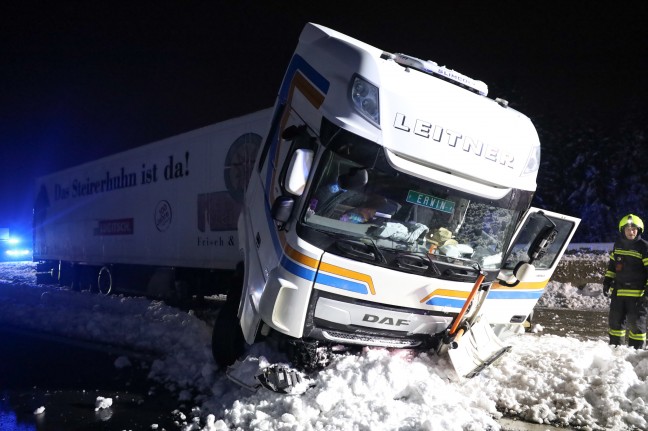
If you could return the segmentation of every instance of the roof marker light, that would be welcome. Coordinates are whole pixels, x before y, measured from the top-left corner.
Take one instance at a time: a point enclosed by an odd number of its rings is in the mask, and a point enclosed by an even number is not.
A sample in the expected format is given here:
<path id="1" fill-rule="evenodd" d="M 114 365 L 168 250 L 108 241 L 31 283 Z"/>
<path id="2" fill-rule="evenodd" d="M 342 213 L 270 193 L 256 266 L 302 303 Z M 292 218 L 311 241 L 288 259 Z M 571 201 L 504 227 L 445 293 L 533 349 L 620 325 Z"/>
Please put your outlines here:
<path id="1" fill-rule="evenodd" d="M 488 93 L 488 86 L 482 81 L 476 80 L 453 70 L 449 69 L 444 66 L 440 66 L 435 62 L 428 60 L 422 60 L 405 54 L 399 53 L 392 54 L 388 53 L 383 53 L 382 58 L 390 58 L 400 65 L 412 68 L 431 75 L 437 76 L 461 86 L 486 97 Z"/>

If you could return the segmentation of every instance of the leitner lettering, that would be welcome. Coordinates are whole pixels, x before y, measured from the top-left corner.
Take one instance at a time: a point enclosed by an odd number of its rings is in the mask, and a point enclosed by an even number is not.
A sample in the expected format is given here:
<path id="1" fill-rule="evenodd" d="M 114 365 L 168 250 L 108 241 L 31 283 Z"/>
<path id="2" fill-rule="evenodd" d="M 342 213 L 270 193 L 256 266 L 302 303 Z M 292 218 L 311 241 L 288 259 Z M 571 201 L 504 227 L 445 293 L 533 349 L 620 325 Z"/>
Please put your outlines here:
<path id="1" fill-rule="evenodd" d="M 460 148 L 465 152 L 489 161 L 495 162 L 512 169 L 515 169 L 515 160 L 513 155 L 502 151 L 497 147 L 490 145 L 454 130 L 447 129 L 440 125 L 436 125 L 428 121 L 417 119 L 413 121 L 408 119 L 405 114 L 400 113 L 396 113 L 394 127 L 405 132 L 412 133 L 423 138 L 442 143 L 454 148 Z"/>

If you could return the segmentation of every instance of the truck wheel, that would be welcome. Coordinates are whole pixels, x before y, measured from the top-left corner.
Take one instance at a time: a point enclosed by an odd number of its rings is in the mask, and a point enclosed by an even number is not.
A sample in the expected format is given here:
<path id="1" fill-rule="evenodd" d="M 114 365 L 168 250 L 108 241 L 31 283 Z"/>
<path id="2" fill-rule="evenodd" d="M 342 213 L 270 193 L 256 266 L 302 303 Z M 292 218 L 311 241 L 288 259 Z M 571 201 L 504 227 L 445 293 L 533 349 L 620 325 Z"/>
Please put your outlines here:
<path id="1" fill-rule="evenodd" d="M 215 322 L 212 335 L 212 354 L 215 361 L 222 369 L 234 363 L 244 351 L 244 339 L 237 315 L 238 307 L 238 301 L 228 295 L 226 302 L 223 306 L 218 315 Z"/>
<path id="2" fill-rule="evenodd" d="M 70 277 L 69 285 L 72 291 L 80 292 L 82 290 L 81 279 L 80 269 L 79 269 L 78 265 L 72 264 L 70 267 L 70 273 L 69 277 Z"/>
<path id="3" fill-rule="evenodd" d="M 112 274 L 109 268 L 104 266 L 98 271 L 97 284 L 97 288 L 99 294 L 107 295 L 111 293 L 112 289 L 113 281 Z"/>
<path id="4" fill-rule="evenodd" d="M 214 325 L 212 336 L 212 354 L 215 361 L 222 369 L 232 364 L 241 356 L 244 351 L 245 341 L 237 314 L 243 289 L 243 279 L 244 269 L 242 264 L 239 264 L 229 281 L 228 285 L 227 298 L 225 303 L 219 312 Z"/>
<path id="5" fill-rule="evenodd" d="M 525 321 L 523 323 L 523 328 L 524 326 L 526 332 L 530 332 L 532 330 L 533 326 L 533 321 L 534 311 L 532 310 Z"/>

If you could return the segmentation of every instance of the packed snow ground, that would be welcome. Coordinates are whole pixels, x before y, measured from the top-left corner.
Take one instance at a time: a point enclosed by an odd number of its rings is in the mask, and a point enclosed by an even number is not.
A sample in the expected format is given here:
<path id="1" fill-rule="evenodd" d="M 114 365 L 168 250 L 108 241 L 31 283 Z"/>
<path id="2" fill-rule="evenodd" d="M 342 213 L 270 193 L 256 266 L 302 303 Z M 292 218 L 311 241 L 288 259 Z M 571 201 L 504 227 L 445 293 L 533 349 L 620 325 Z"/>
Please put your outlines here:
<path id="1" fill-rule="evenodd" d="M 368 349 L 358 356 L 342 356 L 315 376 L 316 386 L 301 396 L 280 395 L 263 389 L 254 394 L 229 382 L 213 363 L 210 350 L 211 327 L 193 314 L 144 298 L 112 296 L 105 297 L 85 292 L 75 292 L 35 284 L 32 262 L 0 263 L 0 323 L 51 332 L 69 337 L 105 342 L 152 355 L 149 377 L 178 393 L 179 404 L 192 407 L 174 413 L 181 430 L 368 430 L 498 430 L 501 426 L 495 421 L 503 415 L 519 417 L 527 421 L 585 429 L 648 430 L 648 351 L 636 351 L 625 347 L 611 348 L 606 343 L 604 333 L 599 341 L 580 341 L 572 338 L 537 334 L 516 335 L 506 340 L 514 349 L 501 360 L 471 380 L 459 380 L 446 358 L 424 354 L 413 356 L 406 351 L 390 352 L 383 349 Z M 541 301 L 542 306 L 606 309 L 610 301 L 601 296 L 601 285 L 591 284 L 580 290 L 567 283 L 551 282 Z M 116 368 L 137 364 L 136 359 L 121 356 L 115 363 Z"/>

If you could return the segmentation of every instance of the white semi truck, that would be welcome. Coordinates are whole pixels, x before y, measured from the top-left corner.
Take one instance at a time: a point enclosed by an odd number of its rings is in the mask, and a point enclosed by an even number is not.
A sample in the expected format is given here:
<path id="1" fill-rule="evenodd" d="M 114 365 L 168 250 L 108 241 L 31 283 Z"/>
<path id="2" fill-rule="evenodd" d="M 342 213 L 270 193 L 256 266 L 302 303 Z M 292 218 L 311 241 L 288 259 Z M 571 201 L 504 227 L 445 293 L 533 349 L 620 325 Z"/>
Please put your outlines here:
<path id="1" fill-rule="evenodd" d="M 245 187 L 254 163 L 255 156 L 270 121 L 271 108 L 212 125 L 38 178 L 34 211 L 34 245 L 33 258 L 37 263 L 37 276 L 40 282 L 54 282 L 82 289 L 90 289 L 105 293 L 113 291 L 134 292 L 151 296 L 170 298 L 217 293 L 220 287 L 225 294 L 226 283 L 239 261 L 237 223 Z"/>
<path id="2" fill-rule="evenodd" d="M 93 287 L 102 292 L 127 289 L 130 285 L 147 286 L 147 293 L 200 291 L 217 286 L 232 286 L 215 326 L 212 346 L 215 360 L 221 365 L 231 365 L 249 346 L 262 339 L 279 341 L 309 365 L 318 361 L 323 348 L 342 345 L 448 350 L 459 375 L 472 375 L 509 349 L 495 334 L 503 328 L 522 325 L 534 308 L 577 227 L 579 219 L 531 207 L 540 160 L 540 142 L 531 121 L 502 100 L 489 98 L 487 85 L 440 65 L 403 54 L 386 52 L 322 26 L 307 23 L 285 74 L 274 108 L 218 124 L 40 178 L 35 208 L 34 256 L 43 279 L 54 276 L 58 282 Z"/>
<path id="3" fill-rule="evenodd" d="M 213 340 L 214 357 L 222 364 L 229 364 L 245 350 L 243 346 L 275 335 L 299 345 L 316 360 L 318 347 L 337 344 L 449 350 L 458 373 L 470 376 L 508 350 L 491 330 L 525 323 L 578 225 L 578 219 L 530 207 L 540 163 L 540 142 L 530 119 L 510 107 L 505 100 L 488 98 L 488 85 L 430 61 L 384 51 L 330 29 L 309 23 L 303 30 L 280 87 L 269 130 L 256 159 L 238 224 L 239 244 L 244 263 L 242 291 L 229 294 L 229 313 L 223 313 Z M 224 335 L 227 320 L 238 322 L 237 332 Z"/>

